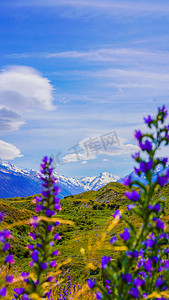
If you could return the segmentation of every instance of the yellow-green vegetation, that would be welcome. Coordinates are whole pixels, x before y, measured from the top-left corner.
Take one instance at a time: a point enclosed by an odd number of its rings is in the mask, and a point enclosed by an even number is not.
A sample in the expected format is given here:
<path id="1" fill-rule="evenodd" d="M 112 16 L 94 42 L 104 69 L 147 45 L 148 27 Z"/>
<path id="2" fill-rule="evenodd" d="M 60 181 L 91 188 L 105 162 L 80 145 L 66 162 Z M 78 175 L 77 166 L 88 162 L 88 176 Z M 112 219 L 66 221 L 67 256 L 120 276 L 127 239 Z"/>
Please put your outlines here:
<path id="1" fill-rule="evenodd" d="M 111 229 L 107 227 L 112 223 L 113 219 L 112 215 L 115 210 L 119 209 L 126 214 L 129 214 L 125 206 L 131 202 L 125 197 L 124 192 L 128 189 L 120 183 L 113 182 L 108 184 L 97 191 L 91 191 L 72 196 L 66 197 L 60 201 L 63 210 L 58 212 L 57 217 L 63 220 L 70 220 L 74 222 L 75 226 L 63 224 L 56 228 L 62 237 L 58 242 L 58 249 L 61 255 L 57 257 L 58 263 L 62 263 L 71 257 L 71 262 L 64 263 L 61 268 L 62 272 L 59 276 L 67 279 L 69 274 L 75 284 L 83 284 L 86 278 L 90 276 L 96 277 L 101 280 L 100 262 L 103 255 L 110 255 L 117 260 L 120 253 L 119 249 L 113 249 L 109 242 L 112 235 L 117 235 L 124 230 L 124 224 L 121 222 Z M 32 197 L 3 199 L 0 200 L 0 210 L 5 212 L 5 218 L 1 226 L 10 228 L 13 237 L 11 241 L 12 248 L 11 252 L 15 253 L 16 265 L 18 272 L 28 270 L 29 252 L 26 247 L 30 243 L 30 239 L 28 235 L 30 230 L 29 219 L 35 214 L 33 200 L 35 196 L 30 196 Z M 166 197 L 166 207 L 163 218 L 167 227 L 167 231 L 169 231 L 169 183 L 157 193 L 157 197 Z M 136 226 L 139 225 L 139 219 L 132 219 Z M 103 240 L 105 240 L 103 249 Z"/>

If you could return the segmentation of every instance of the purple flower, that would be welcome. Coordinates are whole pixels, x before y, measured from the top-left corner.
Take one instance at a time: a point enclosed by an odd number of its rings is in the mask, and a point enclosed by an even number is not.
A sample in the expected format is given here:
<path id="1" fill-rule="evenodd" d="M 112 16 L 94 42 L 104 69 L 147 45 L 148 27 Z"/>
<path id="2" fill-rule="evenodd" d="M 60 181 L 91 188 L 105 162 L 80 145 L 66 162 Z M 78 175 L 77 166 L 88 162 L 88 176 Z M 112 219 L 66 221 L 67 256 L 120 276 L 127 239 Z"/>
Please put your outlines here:
<path id="1" fill-rule="evenodd" d="M 129 186 L 130 185 L 132 181 L 130 176 L 128 177 L 123 179 L 123 180 L 122 184 L 126 186 Z"/>
<path id="2" fill-rule="evenodd" d="M 155 261 L 153 262 L 158 263 L 159 259 L 157 256 L 152 256 L 152 261 Z"/>
<path id="3" fill-rule="evenodd" d="M 118 237 L 114 236 L 110 239 L 110 244 L 114 244 L 117 240 L 117 238 Z"/>
<path id="4" fill-rule="evenodd" d="M 2 222 L 5 216 L 5 213 L 4 212 L 0 212 L 0 222 Z"/>
<path id="5" fill-rule="evenodd" d="M 140 130 L 135 130 L 135 134 L 134 135 L 137 140 L 140 140 L 142 138 L 142 134 Z"/>
<path id="6" fill-rule="evenodd" d="M 47 263 L 45 262 L 43 262 L 41 266 L 42 269 L 45 270 L 47 269 Z"/>
<path id="7" fill-rule="evenodd" d="M 50 191 L 49 190 L 45 191 L 43 189 L 42 194 L 42 196 L 46 198 L 47 197 L 50 195 Z"/>
<path id="8" fill-rule="evenodd" d="M 26 247 L 30 250 L 34 250 L 34 246 L 31 244 L 30 244 Z"/>
<path id="9" fill-rule="evenodd" d="M 47 278 L 47 282 L 51 282 L 55 279 L 53 278 L 55 277 L 51 276 Z"/>
<path id="10" fill-rule="evenodd" d="M 35 210 L 37 212 L 39 212 L 45 208 L 42 204 L 37 204 Z"/>
<path id="11" fill-rule="evenodd" d="M 37 236 L 35 233 L 30 232 L 29 235 L 33 240 L 35 240 Z"/>
<path id="12" fill-rule="evenodd" d="M 101 261 L 101 265 L 102 269 L 105 269 L 110 261 L 111 261 L 111 257 L 109 256 L 103 256 Z"/>
<path id="13" fill-rule="evenodd" d="M 103 298 L 103 296 L 100 291 L 98 291 L 95 296 L 97 300 L 98 299 L 99 300 Z"/>
<path id="14" fill-rule="evenodd" d="M 0 296 L 5 297 L 7 293 L 7 289 L 8 288 L 4 287 L 0 289 Z"/>
<path id="15" fill-rule="evenodd" d="M 124 274 L 122 272 L 121 277 L 121 278 L 129 284 L 132 282 L 132 274 L 128 273 Z"/>
<path id="16" fill-rule="evenodd" d="M 48 207 L 46 210 L 46 216 L 49 217 L 53 216 L 55 213 L 55 211 L 51 211 Z"/>
<path id="17" fill-rule="evenodd" d="M 54 207 L 55 210 L 59 210 L 60 212 L 61 209 L 61 205 L 59 204 L 55 204 Z"/>
<path id="18" fill-rule="evenodd" d="M 163 221 L 159 219 L 158 219 L 154 222 L 156 222 L 156 228 L 163 229 L 165 228 L 165 225 Z"/>
<path id="19" fill-rule="evenodd" d="M 13 264 L 14 263 L 13 254 L 9 254 L 5 259 L 5 262 L 11 264 Z"/>
<path id="20" fill-rule="evenodd" d="M 32 253 L 31 255 L 32 259 L 34 262 L 38 262 L 38 254 L 39 254 L 38 250 L 35 249 Z"/>
<path id="21" fill-rule="evenodd" d="M 11 247 L 10 243 L 8 242 L 9 243 L 5 243 L 3 246 L 2 250 L 5 251 L 9 251 Z"/>
<path id="22" fill-rule="evenodd" d="M 158 112 L 161 113 L 161 111 L 164 115 L 164 118 L 166 118 L 168 114 L 168 112 L 164 104 L 162 108 L 158 108 Z"/>
<path id="23" fill-rule="evenodd" d="M 153 121 L 150 115 L 148 115 L 147 119 L 145 116 L 144 119 L 145 123 L 148 124 L 149 124 Z"/>
<path id="24" fill-rule="evenodd" d="M 139 296 L 139 290 L 136 288 L 132 287 L 128 293 L 132 295 L 134 298 L 138 298 Z"/>
<path id="25" fill-rule="evenodd" d="M 61 238 L 57 232 L 54 236 L 55 241 L 56 240 L 60 240 Z"/>
<path id="26" fill-rule="evenodd" d="M 21 275 L 23 278 L 27 278 L 29 275 L 28 271 L 27 273 L 23 272 L 22 271 Z"/>
<path id="27" fill-rule="evenodd" d="M 150 170 L 151 170 L 153 166 L 153 162 L 154 161 L 150 160 L 146 163 L 142 161 L 140 163 L 140 171 L 145 173 Z"/>
<path id="28" fill-rule="evenodd" d="M 120 219 L 121 219 L 122 215 L 121 217 L 121 211 L 120 210 L 116 210 L 113 215 L 113 218 Z"/>
<path id="29" fill-rule="evenodd" d="M 148 248 L 152 248 L 154 244 L 153 240 L 151 239 L 147 239 L 145 242 L 145 247 Z"/>
<path id="30" fill-rule="evenodd" d="M 55 260 L 54 260 L 50 262 L 49 261 L 49 265 L 52 267 L 56 267 L 57 264 Z"/>
<path id="31" fill-rule="evenodd" d="M 91 280 L 92 279 L 87 279 L 87 284 L 90 289 L 94 288 L 95 284 L 96 284 L 95 281 Z"/>
<path id="32" fill-rule="evenodd" d="M 140 286 L 145 282 L 143 280 L 139 278 L 135 278 L 133 282 L 133 286 L 134 285 L 138 287 Z"/>
<path id="33" fill-rule="evenodd" d="M 19 295 L 23 294 L 25 290 L 23 289 L 25 288 L 14 288 L 14 292 L 18 295 Z"/>
<path id="34" fill-rule="evenodd" d="M 127 191 L 125 193 L 126 197 L 130 200 L 135 201 L 135 202 L 139 200 L 140 196 L 138 192 L 134 190 L 131 192 L 131 193 Z"/>
<path id="35" fill-rule="evenodd" d="M 140 160 L 140 153 L 138 152 L 134 154 L 132 154 L 132 158 L 136 160 L 136 162 L 139 158 Z"/>
<path id="36" fill-rule="evenodd" d="M 159 212 L 161 207 L 162 206 L 158 203 L 156 203 L 153 208 L 154 211 Z"/>
<path id="37" fill-rule="evenodd" d="M 169 270 L 169 260 L 166 260 L 164 263 L 164 268 L 165 270 Z"/>
<path id="38" fill-rule="evenodd" d="M 9 230 L 5 229 L 2 231 L 2 235 L 3 234 L 5 238 L 10 238 L 11 236 L 11 232 Z"/>
<path id="39" fill-rule="evenodd" d="M 6 275 L 6 282 L 8 283 L 12 283 L 13 281 L 14 276 L 12 275 Z"/>
<path id="40" fill-rule="evenodd" d="M 135 208 L 135 204 L 134 203 L 130 205 L 127 205 L 127 208 L 129 211 L 133 208 Z"/>
<path id="41" fill-rule="evenodd" d="M 55 224 L 55 226 L 59 226 L 60 225 L 60 221 L 56 221 Z"/>
<path id="42" fill-rule="evenodd" d="M 53 251 L 51 255 L 53 256 L 57 256 L 59 254 L 58 250 L 55 250 L 54 253 Z"/>
<path id="43" fill-rule="evenodd" d="M 125 241 L 129 240 L 130 238 L 130 233 L 128 229 L 126 228 L 125 228 L 123 233 L 119 234 L 120 237 Z"/>
<path id="44" fill-rule="evenodd" d="M 152 149 L 152 143 L 150 141 L 146 140 L 144 144 L 141 142 L 139 142 L 139 144 L 140 148 L 144 151 L 150 152 Z"/>
<path id="45" fill-rule="evenodd" d="M 51 225 L 48 225 L 47 230 L 50 232 L 54 230 L 54 228 L 53 224 L 49 224 Z"/>
<path id="46" fill-rule="evenodd" d="M 162 159 L 162 162 L 166 165 L 168 161 L 168 158 L 166 157 Z"/>
<path id="47" fill-rule="evenodd" d="M 146 271 L 151 271 L 152 269 L 152 262 L 149 258 L 145 263 L 144 267 Z"/>
<path id="48" fill-rule="evenodd" d="M 160 176 L 158 177 L 158 181 L 159 185 L 163 187 L 167 182 L 168 179 L 167 176 L 163 175 L 165 176 Z"/>
<path id="49" fill-rule="evenodd" d="M 159 277 L 158 277 L 155 284 L 156 284 L 156 287 L 158 287 L 162 285 L 163 283 L 162 276 L 161 276 Z"/>

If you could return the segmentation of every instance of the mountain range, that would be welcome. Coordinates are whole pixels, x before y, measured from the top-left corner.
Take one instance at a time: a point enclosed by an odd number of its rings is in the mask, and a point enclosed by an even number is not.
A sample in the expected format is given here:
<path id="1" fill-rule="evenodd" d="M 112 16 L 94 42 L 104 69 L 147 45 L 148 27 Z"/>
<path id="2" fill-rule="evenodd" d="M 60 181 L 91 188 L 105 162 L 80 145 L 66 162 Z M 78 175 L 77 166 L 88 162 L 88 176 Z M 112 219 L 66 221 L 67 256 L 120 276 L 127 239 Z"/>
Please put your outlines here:
<path id="1" fill-rule="evenodd" d="M 25 197 L 40 193 L 41 192 L 41 188 L 40 173 L 34 170 L 30 169 L 21 169 L 15 166 L 11 163 L 7 161 L 0 161 L 0 198 Z M 143 174 L 140 178 L 134 171 L 128 175 L 120 178 L 116 175 L 111 174 L 107 172 L 100 173 L 98 176 L 89 176 L 78 178 L 67 177 L 63 175 L 61 175 L 54 171 L 55 176 L 58 180 L 58 184 L 61 190 L 59 197 L 63 198 L 70 195 L 75 195 L 87 191 L 94 190 L 96 191 L 107 184 L 111 182 L 116 182 L 122 183 L 124 178 L 131 176 L 132 180 L 137 180 L 141 182 L 146 185 L 147 183 L 145 176 Z M 162 173 L 162 167 L 158 166 L 156 169 L 156 175 Z M 166 170 L 169 170 L 169 165 L 167 165 Z"/>
<path id="2" fill-rule="evenodd" d="M 40 193 L 41 191 L 41 186 L 40 175 L 37 171 L 30 169 L 21 169 L 15 166 L 7 161 L 0 161 L 0 198 L 23 197 L 25 197 Z M 89 176 L 80 178 L 80 179 L 68 177 L 61 175 L 56 172 L 53 172 L 58 180 L 58 184 L 61 190 L 60 195 L 58 195 L 62 198 L 69 195 L 73 195 L 81 193 L 85 191 L 93 190 L 97 190 L 108 183 L 117 181 L 120 178 L 116 175 L 113 175 L 106 172 L 101 173 L 97 176 Z"/>

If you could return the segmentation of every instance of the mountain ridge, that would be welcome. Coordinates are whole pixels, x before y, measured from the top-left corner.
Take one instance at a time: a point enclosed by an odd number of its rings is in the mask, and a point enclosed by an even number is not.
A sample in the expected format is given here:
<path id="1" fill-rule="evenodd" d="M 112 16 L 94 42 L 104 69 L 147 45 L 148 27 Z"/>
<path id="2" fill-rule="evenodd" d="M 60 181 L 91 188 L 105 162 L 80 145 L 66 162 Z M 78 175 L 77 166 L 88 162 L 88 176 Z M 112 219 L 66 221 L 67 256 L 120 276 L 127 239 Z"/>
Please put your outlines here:
<path id="1" fill-rule="evenodd" d="M 0 198 L 23 197 L 30 196 L 41 192 L 40 172 L 30 169 L 21 169 L 17 167 L 10 162 L 0 160 Z M 65 196 L 77 194 L 94 189 L 96 190 L 108 183 L 117 181 L 120 178 L 116 175 L 110 174 L 106 172 L 101 173 L 97 176 L 88 176 L 79 178 L 79 179 L 58 174 L 58 173 L 54 171 L 54 175 L 58 178 L 58 184 L 61 190 L 59 197 L 65 197 Z"/>

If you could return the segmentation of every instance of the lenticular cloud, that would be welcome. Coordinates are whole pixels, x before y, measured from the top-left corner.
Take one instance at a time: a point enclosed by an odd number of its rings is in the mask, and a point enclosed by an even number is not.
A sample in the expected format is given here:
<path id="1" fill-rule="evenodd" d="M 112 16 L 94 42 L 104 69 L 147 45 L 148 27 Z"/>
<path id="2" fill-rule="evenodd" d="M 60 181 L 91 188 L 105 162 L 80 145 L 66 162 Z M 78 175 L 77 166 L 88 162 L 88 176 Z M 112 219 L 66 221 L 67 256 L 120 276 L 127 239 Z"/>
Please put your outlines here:
<path id="1" fill-rule="evenodd" d="M 1 107 L 9 108 L 19 112 L 22 111 L 39 108 L 47 110 L 52 110 L 55 108 L 53 104 L 53 93 L 54 89 L 49 80 L 41 75 L 38 71 L 30 67 L 24 66 L 13 66 L 8 68 L 1 71 L 0 76 L 0 94 L 1 104 L 0 102 Z"/>
<path id="2" fill-rule="evenodd" d="M 14 159 L 14 158 L 24 156 L 21 153 L 20 149 L 13 145 L 2 140 L 0 140 L 0 159 L 5 159 L 9 160 Z"/>

